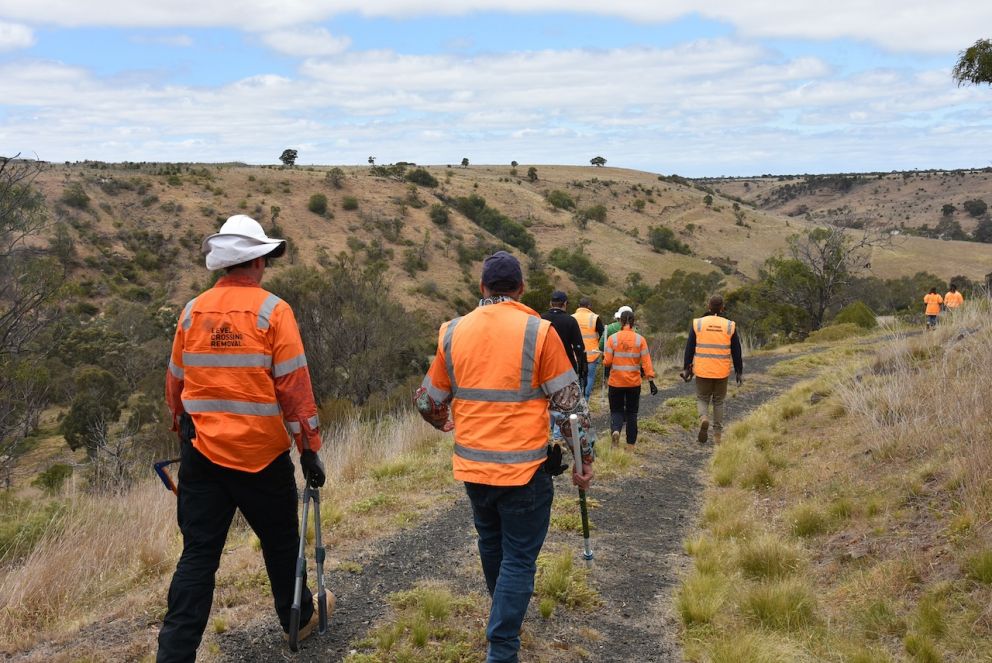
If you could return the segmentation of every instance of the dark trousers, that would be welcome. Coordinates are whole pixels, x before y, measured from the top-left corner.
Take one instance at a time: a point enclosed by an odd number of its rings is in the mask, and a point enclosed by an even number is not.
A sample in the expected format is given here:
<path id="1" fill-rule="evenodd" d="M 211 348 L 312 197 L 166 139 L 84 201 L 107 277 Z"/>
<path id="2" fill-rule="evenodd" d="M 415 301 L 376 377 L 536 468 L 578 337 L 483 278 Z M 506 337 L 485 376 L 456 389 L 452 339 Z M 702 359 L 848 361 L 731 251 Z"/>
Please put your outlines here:
<path id="1" fill-rule="evenodd" d="M 611 432 L 623 430 L 624 423 L 626 423 L 626 443 L 635 445 L 637 437 L 637 420 L 641 390 L 640 386 L 632 387 L 618 387 L 610 386 L 608 394 L 611 420 Z"/>
<path id="2" fill-rule="evenodd" d="M 275 609 L 283 629 L 288 632 L 293 596 L 299 539 L 297 516 L 298 496 L 293 466 L 287 451 L 258 473 L 243 472 L 215 465 L 187 442 L 182 447 L 179 474 L 178 521 L 183 537 L 184 547 L 169 589 L 168 608 L 158 639 L 157 663 L 193 661 L 207 623 L 212 603 L 216 573 L 235 509 L 240 509 L 248 523 L 259 538 L 274 600 Z M 304 579 L 301 609 L 301 624 L 308 623 L 313 613 L 312 597 Z"/>
<path id="3" fill-rule="evenodd" d="M 466 482 L 465 486 L 472 505 L 474 521 L 479 537 L 478 544 L 483 571 L 492 602 L 487 634 L 489 645 L 486 663 L 517 663 L 520 644 L 520 630 L 534 587 L 536 561 L 548 531 L 554 488 L 551 476 L 539 468 L 528 484 L 514 487 L 494 486 Z"/>

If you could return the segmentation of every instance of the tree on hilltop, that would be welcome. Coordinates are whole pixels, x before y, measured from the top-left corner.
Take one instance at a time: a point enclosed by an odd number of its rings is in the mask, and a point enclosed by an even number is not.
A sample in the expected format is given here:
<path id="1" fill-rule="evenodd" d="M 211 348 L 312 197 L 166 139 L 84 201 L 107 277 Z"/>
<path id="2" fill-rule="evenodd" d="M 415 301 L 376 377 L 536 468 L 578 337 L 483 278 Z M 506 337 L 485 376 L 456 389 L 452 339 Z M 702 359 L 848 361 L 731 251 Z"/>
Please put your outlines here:
<path id="1" fill-rule="evenodd" d="M 601 156 L 594 156 L 590 161 L 591 165 L 598 167 L 603 167 L 607 163 L 607 159 Z"/>
<path id="2" fill-rule="evenodd" d="M 297 158 L 298 154 L 297 150 L 286 148 L 282 153 L 280 157 L 280 161 L 286 166 L 290 167 L 294 166 Z"/>
<path id="3" fill-rule="evenodd" d="M 977 85 L 983 83 L 992 85 L 992 40 L 986 39 L 979 39 L 970 47 L 960 52 L 959 58 L 952 71 L 952 76 L 958 85 L 971 84 Z"/>
<path id="4" fill-rule="evenodd" d="M 469 165 L 469 159 L 465 156 L 461 161 L 461 166 L 466 169 Z"/>

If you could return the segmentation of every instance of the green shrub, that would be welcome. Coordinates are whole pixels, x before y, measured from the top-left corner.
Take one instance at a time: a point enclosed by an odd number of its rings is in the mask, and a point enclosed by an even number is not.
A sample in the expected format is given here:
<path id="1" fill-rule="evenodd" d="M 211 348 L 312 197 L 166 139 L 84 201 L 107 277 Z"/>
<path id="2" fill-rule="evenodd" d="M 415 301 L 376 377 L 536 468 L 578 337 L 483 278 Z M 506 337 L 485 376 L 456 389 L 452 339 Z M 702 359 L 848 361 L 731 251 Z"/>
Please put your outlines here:
<path id="1" fill-rule="evenodd" d="M 691 253 L 691 249 L 687 245 L 676 238 L 673 230 L 663 226 L 649 226 L 649 241 L 652 247 L 656 252 L 669 251 L 687 255 Z"/>
<path id="2" fill-rule="evenodd" d="M 425 169 L 423 168 L 418 168 L 406 174 L 406 180 L 407 180 L 416 184 L 433 188 L 438 186 L 438 180 Z"/>
<path id="3" fill-rule="evenodd" d="M 548 261 L 553 265 L 569 273 L 579 280 L 599 285 L 605 284 L 608 280 L 605 271 L 593 263 L 591 259 L 586 255 L 581 247 L 572 250 L 562 247 L 557 247 L 548 254 Z"/>
<path id="4" fill-rule="evenodd" d="M 964 569 L 968 577 L 977 582 L 988 585 L 992 584 L 992 550 L 984 550 L 968 558 L 964 565 Z"/>
<path id="5" fill-rule="evenodd" d="M 61 528 L 65 506 L 60 502 L 43 502 L 35 500 L 23 500 L 12 496 L 7 492 L 1 492 L 0 497 L 0 561 L 7 563 L 20 559 L 29 554 L 41 537 L 52 528 Z"/>
<path id="6" fill-rule="evenodd" d="M 522 224 L 509 218 L 504 214 L 486 204 L 485 199 L 477 195 L 473 194 L 467 197 L 459 197 L 454 200 L 455 207 L 470 220 L 508 244 L 517 248 L 524 252 L 529 252 L 535 247 L 535 239 Z"/>
<path id="7" fill-rule="evenodd" d="M 876 315 L 862 302 L 857 300 L 841 309 L 834 318 L 832 324 L 836 325 L 840 324 L 853 323 L 864 329 L 874 329 L 877 325 Z"/>
<path id="8" fill-rule="evenodd" d="M 841 340 L 861 335 L 864 333 L 864 329 L 856 324 L 848 322 L 849 323 L 834 324 L 824 327 L 809 334 L 806 340 L 811 343 L 822 342 L 829 342 Z"/>
<path id="9" fill-rule="evenodd" d="M 75 182 L 68 185 L 63 192 L 60 201 L 69 206 L 78 209 L 87 209 L 89 206 L 90 198 L 84 190 L 81 183 Z"/>
<path id="10" fill-rule="evenodd" d="M 327 205 L 328 201 L 326 195 L 319 193 L 310 196 L 308 206 L 309 211 L 319 215 L 324 215 L 327 210 Z"/>
<path id="11" fill-rule="evenodd" d="M 70 465 L 63 463 L 54 463 L 41 473 L 32 481 L 32 485 L 52 493 L 58 492 L 68 478 L 73 473 L 73 469 Z"/>
<path id="12" fill-rule="evenodd" d="M 605 222 L 607 217 L 607 209 L 603 204 L 598 204 L 584 209 L 580 212 L 586 219 L 600 222 Z"/>
<path id="13" fill-rule="evenodd" d="M 175 186 L 177 187 L 182 185 L 182 181 L 179 175 L 174 174 L 167 176 L 167 184 L 170 186 Z"/>
<path id="14" fill-rule="evenodd" d="M 574 209 L 575 203 L 571 196 L 566 192 L 559 190 L 553 190 L 548 193 L 546 197 L 549 203 L 550 204 L 557 209 Z"/>
<path id="15" fill-rule="evenodd" d="M 353 196 L 344 196 L 341 203 L 342 209 L 350 211 L 358 210 L 359 206 L 359 202 L 357 198 Z"/>
<path id="16" fill-rule="evenodd" d="M 341 189 L 344 183 L 345 175 L 344 171 L 339 167 L 334 167 L 329 170 L 325 176 L 326 181 L 335 189 Z"/>
<path id="17" fill-rule="evenodd" d="M 429 216 L 432 222 L 439 226 L 443 226 L 449 224 L 449 214 L 448 209 L 443 205 L 435 202 L 429 209 Z"/>

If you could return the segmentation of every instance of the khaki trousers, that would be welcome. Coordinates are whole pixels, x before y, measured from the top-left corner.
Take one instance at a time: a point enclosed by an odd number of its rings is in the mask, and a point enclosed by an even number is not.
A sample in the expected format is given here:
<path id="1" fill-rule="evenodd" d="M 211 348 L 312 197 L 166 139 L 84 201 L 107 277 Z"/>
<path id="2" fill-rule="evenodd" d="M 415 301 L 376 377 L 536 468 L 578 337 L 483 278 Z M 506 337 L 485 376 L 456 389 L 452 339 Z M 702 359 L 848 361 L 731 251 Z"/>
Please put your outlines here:
<path id="1" fill-rule="evenodd" d="M 712 401 L 713 408 L 712 425 L 715 431 L 722 431 L 723 405 L 727 392 L 728 378 L 706 378 L 696 377 L 697 408 L 700 418 L 708 418 L 709 405 Z"/>

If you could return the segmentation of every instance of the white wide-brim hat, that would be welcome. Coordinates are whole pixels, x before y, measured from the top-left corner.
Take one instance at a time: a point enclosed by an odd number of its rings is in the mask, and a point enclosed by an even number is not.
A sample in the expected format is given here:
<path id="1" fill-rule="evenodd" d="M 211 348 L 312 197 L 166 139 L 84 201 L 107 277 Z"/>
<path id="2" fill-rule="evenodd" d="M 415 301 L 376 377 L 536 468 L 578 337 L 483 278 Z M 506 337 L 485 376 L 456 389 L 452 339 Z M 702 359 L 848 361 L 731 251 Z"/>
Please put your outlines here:
<path id="1" fill-rule="evenodd" d="M 264 256 L 278 257 L 285 252 L 286 240 L 267 237 L 258 222 L 245 215 L 236 215 L 229 218 L 217 233 L 211 235 L 204 239 L 200 249 L 206 254 L 206 267 L 210 270 L 218 270 L 252 260 Z"/>

